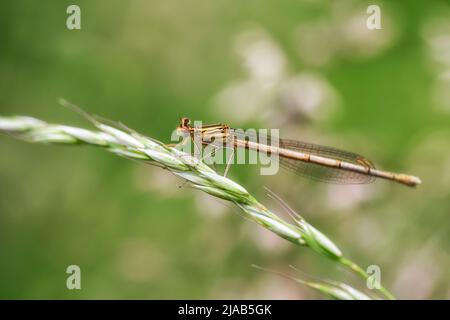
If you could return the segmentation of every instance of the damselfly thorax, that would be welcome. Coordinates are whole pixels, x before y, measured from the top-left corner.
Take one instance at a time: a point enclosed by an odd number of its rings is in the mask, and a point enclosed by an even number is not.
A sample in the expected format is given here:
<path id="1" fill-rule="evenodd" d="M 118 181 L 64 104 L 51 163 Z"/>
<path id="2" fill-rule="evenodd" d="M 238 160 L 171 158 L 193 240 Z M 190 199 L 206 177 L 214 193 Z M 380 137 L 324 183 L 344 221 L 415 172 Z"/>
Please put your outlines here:
<path id="1" fill-rule="evenodd" d="M 354 184 L 369 183 L 378 178 L 394 181 L 410 186 L 415 186 L 421 183 L 420 178 L 406 174 L 396 173 L 381 170 L 377 170 L 372 162 L 366 158 L 358 154 L 329 147 L 293 140 L 274 138 L 266 135 L 254 134 L 237 134 L 235 130 L 224 124 L 216 124 L 196 127 L 191 125 L 189 118 L 182 118 L 177 129 L 187 134 L 193 139 L 200 140 L 202 145 L 216 144 L 216 146 L 225 145 L 235 148 L 242 148 L 271 155 L 277 155 L 280 163 L 283 167 L 303 176 L 330 183 L 345 184 Z"/>

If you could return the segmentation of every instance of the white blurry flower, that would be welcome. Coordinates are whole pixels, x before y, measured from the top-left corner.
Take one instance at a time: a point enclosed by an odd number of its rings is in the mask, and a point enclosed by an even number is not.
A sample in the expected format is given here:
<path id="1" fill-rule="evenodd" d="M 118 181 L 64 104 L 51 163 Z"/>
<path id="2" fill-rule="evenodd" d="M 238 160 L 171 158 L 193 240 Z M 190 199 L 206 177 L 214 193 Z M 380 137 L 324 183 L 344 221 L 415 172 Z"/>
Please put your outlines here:
<path id="1" fill-rule="evenodd" d="M 224 118 L 237 123 L 250 120 L 254 120 L 261 116 L 261 109 L 264 109 L 267 99 L 271 94 L 271 90 L 265 90 L 264 86 L 257 82 L 249 80 L 241 80 L 232 82 L 219 92 L 215 100 L 215 104 L 218 111 Z"/>
<path id="2" fill-rule="evenodd" d="M 263 31 L 258 29 L 244 32 L 238 35 L 235 40 L 235 49 L 238 55 L 242 60 L 242 65 L 246 69 L 247 73 L 246 77 L 232 82 L 219 92 L 215 100 L 216 107 L 223 117 L 231 121 L 240 122 L 260 119 L 264 117 L 265 111 L 270 105 L 276 94 L 276 89 L 278 84 L 283 78 L 286 72 L 285 69 L 286 61 L 283 52 L 275 42 Z"/>
<path id="3" fill-rule="evenodd" d="M 422 29 L 422 36 L 427 46 L 427 52 L 430 58 L 435 62 L 446 65 L 448 67 L 450 67 L 450 22 L 448 18 L 449 11 L 447 11 L 447 15 L 438 17 L 434 16 L 426 21 Z"/>
<path id="4" fill-rule="evenodd" d="M 367 28 L 366 24 L 368 16 L 366 13 L 366 7 L 357 5 L 350 2 L 345 5 L 340 2 L 332 7 L 330 18 L 300 23 L 293 33 L 293 39 L 296 44 L 299 57 L 301 61 L 308 65 L 322 66 L 330 63 L 341 56 L 359 59 L 366 59 L 379 55 L 391 45 L 397 33 L 397 28 L 394 24 L 389 11 L 386 7 L 382 7 L 382 15 L 381 17 L 382 29 L 371 30 Z"/>
<path id="5" fill-rule="evenodd" d="M 284 74 L 286 61 L 283 52 L 275 42 L 262 30 L 253 30 L 251 31 L 243 32 L 236 37 L 235 44 L 236 51 L 243 61 L 243 65 L 247 70 L 250 78 L 256 81 L 271 84 L 282 78 Z"/>
<path id="6" fill-rule="evenodd" d="M 367 15 L 360 13 L 364 12 L 362 8 L 357 8 L 347 17 L 343 17 L 340 27 L 339 35 L 341 41 L 335 43 L 339 45 L 338 49 L 342 55 L 359 58 L 370 58 L 382 53 L 393 41 L 395 37 L 395 28 L 389 15 L 389 11 L 385 8 L 382 9 L 381 24 L 382 22 L 382 29 L 377 29 L 371 30 L 367 28 Z"/>
<path id="7" fill-rule="evenodd" d="M 317 120 L 326 118 L 337 105 L 338 98 L 335 90 L 328 81 L 318 74 L 306 73 L 301 73 L 283 81 L 280 88 L 280 100 L 288 113 L 300 113 L 305 115 L 309 118 Z"/>
<path id="8" fill-rule="evenodd" d="M 216 107 L 223 117 L 236 123 L 252 120 L 268 120 L 272 123 L 284 123 L 295 118 L 303 117 L 308 119 L 321 120 L 330 115 L 338 100 L 336 91 L 326 79 L 319 75 L 306 72 L 291 76 L 286 67 L 287 63 L 282 49 L 264 32 L 258 29 L 241 33 L 236 37 L 235 46 L 237 54 L 242 58 L 243 66 L 247 72 L 247 77 L 243 79 L 234 81 L 225 87 L 216 97 Z"/>

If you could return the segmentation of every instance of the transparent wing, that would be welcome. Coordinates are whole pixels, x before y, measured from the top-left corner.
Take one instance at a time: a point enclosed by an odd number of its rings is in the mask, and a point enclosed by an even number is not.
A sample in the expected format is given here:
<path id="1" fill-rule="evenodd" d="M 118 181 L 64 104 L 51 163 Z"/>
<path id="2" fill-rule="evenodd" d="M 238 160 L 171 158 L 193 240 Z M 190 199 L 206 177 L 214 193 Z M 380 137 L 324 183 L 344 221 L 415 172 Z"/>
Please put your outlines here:
<path id="1" fill-rule="evenodd" d="M 297 174 L 320 181 L 325 182 L 339 184 L 359 184 L 370 183 L 374 181 L 375 177 L 364 174 L 333 167 L 329 167 L 309 162 L 305 162 L 289 158 L 279 157 L 281 166 Z M 329 147 L 292 140 L 286 140 L 280 139 L 280 147 L 291 150 L 332 159 L 344 161 L 369 168 L 376 168 L 371 161 L 358 154 Z"/>
<path id="2" fill-rule="evenodd" d="M 323 182 L 338 184 L 362 184 L 374 182 L 375 177 L 361 173 L 354 172 L 334 167 L 329 167 L 313 163 L 279 156 L 279 160 L 282 167 L 302 176 Z M 369 168 L 375 168 L 372 162 L 361 155 L 351 152 L 341 150 L 331 147 L 287 139 L 278 139 L 278 143 L 279 147 L 307 154 L 319 156 L 331 159 L 344 161 Z M 275 138 L 267 135 L 255 134 L 254 132 L 238 133 L 234 136 L 241 140 L 245 139 L 270 145 Z"/>

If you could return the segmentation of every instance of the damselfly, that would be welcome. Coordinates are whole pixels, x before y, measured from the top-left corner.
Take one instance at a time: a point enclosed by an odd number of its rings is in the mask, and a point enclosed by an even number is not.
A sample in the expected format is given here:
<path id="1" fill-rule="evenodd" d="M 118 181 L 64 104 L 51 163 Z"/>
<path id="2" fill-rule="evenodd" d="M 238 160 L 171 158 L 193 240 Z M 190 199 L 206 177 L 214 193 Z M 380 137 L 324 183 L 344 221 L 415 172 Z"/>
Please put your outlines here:
<path id="1" fill-rule="evenodd" d="M 191 121 L 187 118 L 181 118 L 177 131 L 187 135 L 194 140 L 196 135 L 200 136 L 202 145 L 223 144 L 231 145 L 234 149 L 241 148 L 278 156 L 281 166 L 303 176 L 326 182 L 340 184 L 356 184 L 369 183 L 378 178 L 395 181 L 408 186 L 415 186 L 421 183 L 420 178 L 406 174 L 390 172 L 376 169 L 372 162 L 364 157 L 355 153 L 344 151 L 330 147 L 297 141 L 277 138 L 277 143 L 275 147 L 267 136 L 262 140 L 260 135 L 254 136 L 244 136 L 235 134 L 235 130 L 224 124 L 216 124 L 197 127 L 191 125 Z"/>

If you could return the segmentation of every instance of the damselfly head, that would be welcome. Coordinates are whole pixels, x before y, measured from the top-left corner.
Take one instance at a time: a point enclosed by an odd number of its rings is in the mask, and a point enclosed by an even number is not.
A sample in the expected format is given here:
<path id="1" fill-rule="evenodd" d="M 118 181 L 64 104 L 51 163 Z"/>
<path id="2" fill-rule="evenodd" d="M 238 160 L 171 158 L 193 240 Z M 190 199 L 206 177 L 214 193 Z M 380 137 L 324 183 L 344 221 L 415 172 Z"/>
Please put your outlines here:
<path id="1" fill-rule="evenodd" d="M 182 117 L 181 119 L 180 117 L 180 123 L 178 127 L 177 126 L 177 131 L 180 133 L 187 133 L 190 131 L 191 127 L 191 123 L 190 119 L 186 117 Z"/>
<path id="2" fill-rule="evenodd" d="M 191 121 L 190 119 L 186 117 L 182 117 L 181 119 L 180 117 L 180 123 L 179 127 L 185 129 L 189 129 L 191 127 L 190 123 L 191 125 Z"/>

